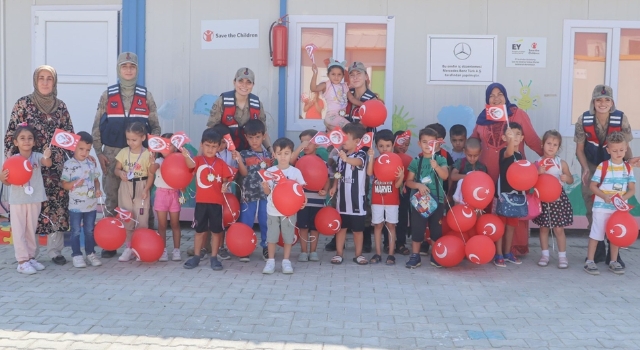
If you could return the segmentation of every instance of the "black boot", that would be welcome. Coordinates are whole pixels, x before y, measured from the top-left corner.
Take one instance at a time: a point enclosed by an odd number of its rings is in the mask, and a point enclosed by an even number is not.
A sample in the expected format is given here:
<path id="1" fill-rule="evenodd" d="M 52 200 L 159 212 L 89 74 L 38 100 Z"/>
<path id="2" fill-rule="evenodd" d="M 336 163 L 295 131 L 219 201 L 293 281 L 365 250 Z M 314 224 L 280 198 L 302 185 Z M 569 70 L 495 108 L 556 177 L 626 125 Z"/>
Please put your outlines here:
<path id="1" fill-rule="evenodd" d="M 328 242 L 325 246 L 325 251 L 329 251 L 331 252 L 336 251 L 336 239 L 334 235 L 332 239 L 329 243 Z"/>
<path id="2" fill-rule="evenodd" d="M 594 261 L 596 264 L 605 261 L 608 265 L 608 255 L 606 250 L 604 241 L 599 241 L 597 245 L 597 246 L 594 257 Z"/>
<path id="3" fill-rule="evenodd" d="M 363 234 L 363 252 L 366 253 L 371 253 L 372 249 L 372 243 L 371 238 L 373 230 L 373 228 L 372 227 L 368 227 L 364 229 Z"/>

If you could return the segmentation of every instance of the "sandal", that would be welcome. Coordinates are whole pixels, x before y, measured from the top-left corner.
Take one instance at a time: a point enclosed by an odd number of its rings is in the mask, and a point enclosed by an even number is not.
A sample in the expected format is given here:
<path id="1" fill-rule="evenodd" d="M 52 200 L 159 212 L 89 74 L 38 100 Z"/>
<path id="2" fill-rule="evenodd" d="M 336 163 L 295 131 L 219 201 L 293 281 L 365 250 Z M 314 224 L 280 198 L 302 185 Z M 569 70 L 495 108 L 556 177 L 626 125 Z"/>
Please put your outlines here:
<path id="1" fill-rule="evenodd" d="M 395 262 L 396 260 L 394 255 L 389 255 L 386 260 L 386 265 L 390 266 L 391 265 L 395 265 Z"/>
<path id="2" fill-rule="evenodd" d="M 403 255 L 410 255 L 410 252 L 408 248 L 403 245 L 398 247 L 395 250 L 396 253 Z"/>
<path id="3" fill-rule="evenodd" d="M 369 263 L 374 264 L 376 264 L 380 262 L 381 260 L 381 256 L 377 254 L 375 254 L 369 261 Z"/>
<path id="4" fill-rule="evenodd" d="M 337 265 L 342 264 L 343 260 L 343 257 L 338 255 L 335 255 L 331 260 L 331 264 L 333 264 Z"/>
<path id="5" fill-rule="evenodd" d="M 363 256 L 361 255 L 357 257 L 355 257 L 353 258 L 353 262 L 357 263 L 359 265 L 365 265 L 369 264 L 368 260 Z"/>

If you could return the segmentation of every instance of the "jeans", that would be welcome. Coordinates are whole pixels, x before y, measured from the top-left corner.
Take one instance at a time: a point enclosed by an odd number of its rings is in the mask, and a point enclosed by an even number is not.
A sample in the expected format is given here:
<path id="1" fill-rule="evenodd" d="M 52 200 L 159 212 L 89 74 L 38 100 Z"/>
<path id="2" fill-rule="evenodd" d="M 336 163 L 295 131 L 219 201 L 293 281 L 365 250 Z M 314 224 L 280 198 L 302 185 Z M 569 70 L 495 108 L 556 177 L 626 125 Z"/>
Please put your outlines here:
<path id="1" fill-rule="evenodd" d="M 84 233 L 85 239 L 85 254 L 88 255 L 95 253 L 94 229 L 96 217 L 96 210 L 88 212 L 70 212 L 71 239 L 72 257 L 83 255 L 80 249 L 80 239 L 81 229 Z"/>
<path id="2" fill-rule="evenodd" d="M 267 208 L 266 210 L 267 203 L 267 199 L 262 199 L 258 201 L 246 202 L 242 202 L 241 206 L 241 210 L 240 217 L 239 221 L 249 226 L 249 227 L 253 227 L 255 220 L 256 210 L 258 214 L 258 222 L 260 227 L 261 241 L 260 243 L 261 247 L 266 248 L 267 246 Z"/>

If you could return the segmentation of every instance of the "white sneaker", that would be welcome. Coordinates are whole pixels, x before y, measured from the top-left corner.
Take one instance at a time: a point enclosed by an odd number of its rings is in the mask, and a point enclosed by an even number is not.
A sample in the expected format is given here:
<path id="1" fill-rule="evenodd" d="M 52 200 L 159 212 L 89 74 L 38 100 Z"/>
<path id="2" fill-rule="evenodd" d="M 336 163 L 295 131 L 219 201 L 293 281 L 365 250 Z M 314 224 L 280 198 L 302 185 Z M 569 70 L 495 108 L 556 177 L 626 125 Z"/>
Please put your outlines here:
<path id="1" fill-rule="evenodd" d="M 79 268 L 84 268 L 87 266 L 85 262 L 84 257 L 81 255 L 76 256 L 72 257 L 73 265 L 74 267 Z"/>
<path id="2" fill-rule="evenodd" d="M 36 260 L 34 259 L 30 259 L 29 262 L 30 263 L 32 267 L 38 271 L 41 271 L 45 269 L 45 266 Z"/>
<path id="3" fill-rule="evenodd" d="M 89 255 L 88 254 L 87 259 L 91 265 L 95 267 L 103 265 L 102 264 L 102 263 L 96 255 L 97 254 L 93 253 Z"/>
<path id="4" fill-rule="evenodd" d="M 163 262 L 167 262 L 168 260 L 168 256 L 167 251 L 168 250 L 164 249 L 162 254 L 158 261 Z"/>
<path id="5" fill-rule="evenodd" d="M 275 271 L 275 260 L 273 259 L 268 259 L 262 272 L 264 274 L 273 274 Z"/>
<path id="6" fill-rule="evenodd" d="M 126 262 L 136 258 L 136 257 L 131 248 L 125 248 L 123 252 L 119 258 L 117 259 L 121 262 Z"/>
<path id="7" fill-rule="evenodd" d="M 181 261 L 181 253 L 179 249 L 175 248 L 174 249 L 172 253 L 172 261 Z"/>
<path id="8" fill-rule="evenodd" d="M 27 261 L 18 265 L 17 270 L 18 272 L 23 274 L 30 275 L 37 273 L 36 269 Z"/>
<path id="9" fill-rule="evenodd" d="M 290 260 L 286 259 L 285 258 L 282 262 L 282 273 L 285 274 L 293 274 L 294 272 L 292 265 Z"/>

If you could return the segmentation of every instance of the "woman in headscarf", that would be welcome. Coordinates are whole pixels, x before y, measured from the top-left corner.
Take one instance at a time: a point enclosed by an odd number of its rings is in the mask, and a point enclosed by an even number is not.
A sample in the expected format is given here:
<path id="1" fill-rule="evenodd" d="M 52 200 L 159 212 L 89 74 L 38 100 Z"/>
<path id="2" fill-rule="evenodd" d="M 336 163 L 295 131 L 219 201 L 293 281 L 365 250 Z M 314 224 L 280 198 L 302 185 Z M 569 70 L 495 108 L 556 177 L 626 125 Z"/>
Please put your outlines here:
<path id="1" fill-rule="evenodd" d="M 484 107 L 477 117 L 476 125 L 470 137 L 474 137 L 481 140 L 482 150 L 479 161 L 486 165 L 489 174 L 496 184 L 499 175 L 499 156 L 500 150 L 506 146 L 506 142 L 502 137 L 504 133 L 505 121 L 497 121 L 487 120 Z M 519 151 L 525 158 L 524 147 L 525 144 L 538 155 L 542 156 L 542 142 L 533 127 L 530 119 L 526 112 L 510 102 L 505 87 L 499 83 L 491 83 L 486 90 L 486 104 L 496 106 L 507 105 L 508 121 L 518 123 L 523 127 L 524 141 L 519 146 Z M 517 255 L 528 254 L 529 225 L 528 221 L 520 220 L 514 235 L 512 247 L 506 247 L 505 253 L 510 251 Z"/>
<path id="2" fill-rule="evenodd" d="M 34 152 L 43 152 L 44 148 L 50 144 L 56 129 L 60 129 L 70 132 L 74 132 L 72 122 L 65 103 L 57 98 L 57 74 L 54 68 L 43 64 L 35 70 L 33 76 L 33 93 L 19 99 L 15 104 L 11 114 L 4 140 L 6 157 L 18 153 L 17 149 L 13 144 L 12 138 L 19 124 L 26 123 L 36 130 Z M 51 147 L 53 166 L 41 168 L 46 193 L 48 200 L 42 204 L 42 208 L 38 223 L 37 234 L 48 234 L 47 245 L 47 254 L 51 257 L 53 262 L 59 265 L 65 265 L 66 259 L 60 254 L 63 248 L 64 234 L 69 228 L 68 202 L 69 202 L 68 192 L 61 187 L 60 180 L 65 161 L 72 155 L 69 151 L 56 147 Z"/>

